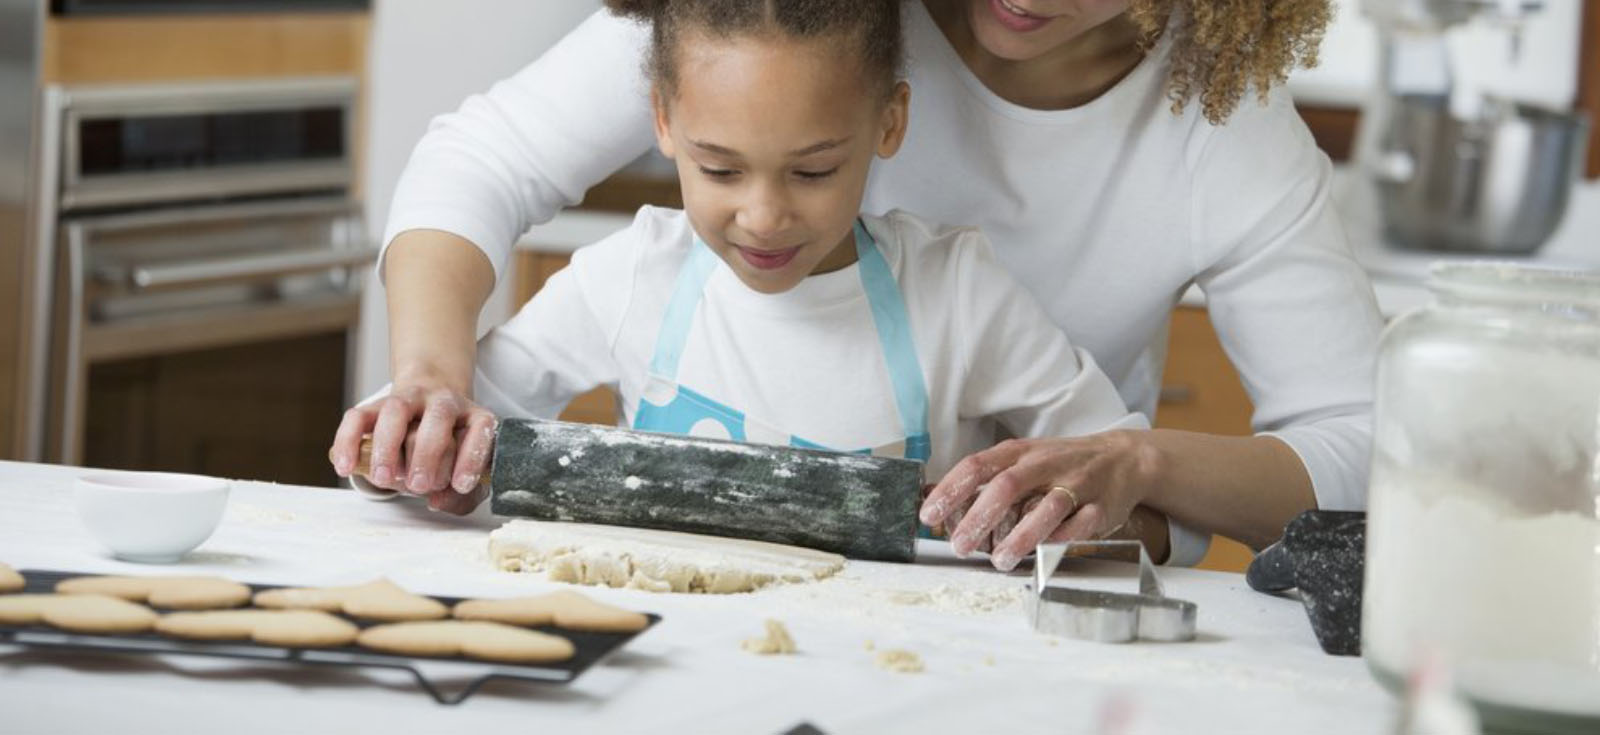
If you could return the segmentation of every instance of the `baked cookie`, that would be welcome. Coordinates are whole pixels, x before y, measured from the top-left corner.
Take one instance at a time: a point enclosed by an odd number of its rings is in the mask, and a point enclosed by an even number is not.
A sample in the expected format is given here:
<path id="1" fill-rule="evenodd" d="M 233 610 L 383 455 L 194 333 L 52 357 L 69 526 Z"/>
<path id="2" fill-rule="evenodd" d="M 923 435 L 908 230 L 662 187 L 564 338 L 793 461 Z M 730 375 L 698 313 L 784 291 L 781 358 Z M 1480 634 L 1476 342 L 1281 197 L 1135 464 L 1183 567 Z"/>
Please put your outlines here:
<path id="1" fill-rule="evenodd" d="M 245 609 L 241 610 L 219 610 L 173 613 L 162 616 L 155 624 L 156 631 L 174 637 L 199 640 L 251 640 L 260 644 L 296 648 L 322 648 L 348 645 L 356 639 L 360 629 L 349 622 L 325 612 L 313 610 L 271 610 Z"/>
<path id="2" fill-rule="evenodd" d="M 342 613 L 359 619 L 388 622 L 435 620 L 449 616 L 449 608 L 432 598 L 411 593 L 385 578 L 361 585 L 317 588 L 280 588 L 258 592 L 253 601 L 259 607 L 274 609 L 308 609 Z"/>
<path id="3" fill-rule="evenodd" d="M 22 590 L 25 586 L 25 581 L 23 577 L 11 567 L 0 561 L 0 594 L 12 593 Z"/>
<path id="4" fill-rule="evenodd" d="M 467 600 L 457 604 L 452 612 L 455 618 L 465 620 L 482 620 L 522 626 L 554 625 L 569 630 L 592 632 L 636 632 L 649 626 L 649 619 L 644 614 L 601 603 L 576 592 L 564 590 L 534 597 L 503 599 L 481 599 Z"/>
<path id="5" fill-rule="evenodd" d="M 73 594 L 102 594 L 134 602 L 143 602 L 158 608 L 181 610 L 202 610 L 237 607 L 249 601 L 252 592 L 247 586 L 224 578 L 199 576 L 181 577 L 91 576 L 72 578 L 59 582 L 55 588 L 58 593 Z"/>
<path id="6" fill-rule="evenodd" d="M 109 634 L 142 632 L 151 629 L 157 618 L 156 614 L 146 606 L 115 597 L 93 594 L 17 594 L 0 596 L 0 624 L 27 625 L 42 623 L 70 632 Z"/>
<path id="7" fill-rule="evenodd" d="M 576 653 L 573 644 L 565 638 L 498 623 L 479 621 L 447 620 L 397 623 L 374 626 L 361 632 L 357 640 L 359 645 L 377 651 L 404 655 L 445 657 L 456 656 L 506 663 L 548 663 L 568 660 Z"/>

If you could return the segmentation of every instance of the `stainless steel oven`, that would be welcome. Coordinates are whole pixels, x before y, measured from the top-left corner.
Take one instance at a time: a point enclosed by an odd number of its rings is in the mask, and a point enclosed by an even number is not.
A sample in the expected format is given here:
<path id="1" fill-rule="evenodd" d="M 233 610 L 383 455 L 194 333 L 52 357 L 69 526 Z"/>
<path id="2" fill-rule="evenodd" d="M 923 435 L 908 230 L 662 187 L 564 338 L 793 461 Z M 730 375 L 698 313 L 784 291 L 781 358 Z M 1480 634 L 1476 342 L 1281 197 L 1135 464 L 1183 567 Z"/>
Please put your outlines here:
<path id="1" fill-rule="evenodd" d="M 363 271 L 374 255 L 355 194 L 354 128 L 358 84 L 348 77 L 45 89 L 43 182 L 55 196 L 47 197 L 47 257 L 39 259 L 50 288 L 41 288 L 32 333 L 38 353 L 36 445 L 43 460 L 72 464 L 194 471 L 248 478 L 291 463 L 296 471 L 259 478 L 307 482 L 327 437 L 303 438 L 281 456 L 252 465 L 282 433 L 300 435 L 319 427 L 329 433 L 347 394 Z M 285 408 L 315 395 L 313 408 Z M 265 421 L 253 434 L 232 429 Z"/>

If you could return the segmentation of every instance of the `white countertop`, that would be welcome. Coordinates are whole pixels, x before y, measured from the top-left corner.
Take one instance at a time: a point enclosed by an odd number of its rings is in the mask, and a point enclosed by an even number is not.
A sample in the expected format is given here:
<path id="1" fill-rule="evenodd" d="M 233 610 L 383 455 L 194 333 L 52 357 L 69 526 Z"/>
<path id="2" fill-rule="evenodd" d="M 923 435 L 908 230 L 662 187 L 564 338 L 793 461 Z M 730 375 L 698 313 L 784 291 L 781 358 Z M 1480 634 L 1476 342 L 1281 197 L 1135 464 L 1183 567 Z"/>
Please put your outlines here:
<path id="1" fill-rule="evenodd" d="M 9 732 L 386 732 L 703 732 L 778 733 L 806 721 L 829 733 L 942 732 L 1101 732 L 1096 724 L 1113 700 L 1132 707 L 1134 732 L 1339 733 L 1388 731 L 1398 705 L 1371 680 L 1360 658 L 1326 656 L 1317 646 L 1299 602 L 1252 593 L 1239 575 L 1186 569 L 1163 570 L 1168 593 L 1198 603 L 1200 638 L 1191 643 L 1108 645 L 1047 637 L 1030 630 L 1020 609 L 1024 575 L 999 575 L 980 563 L 953 559 L 942 542 L 921 547 L 923 561 L 913 565 L 853 562 L 835 579 L 732 596 L 664 595 L 597 588 L 588 593 L 611 602 L 664 615 L 662 623 L 569 686 L 493 683 L 456 708 L 436 704 L 402 673 L 288 666 L 180 656 L 141 657 L 34 652 L 0 644 L 0 711 Z M 460 519 L 433 514 L 416 502 L 371 503 L 348 491 L 238 482 L 221 528 L 178 566 L 148 566 L 118 562 L 104 555 L 77 523 L 71 503 L 73 468 L 0 462 L 0 558 L 14 566 L 113 573 L 220 574 L 251 583 L 345 584 L 384 575 L 417 592 L 460 595 L 528 595 L 556 586 L 535 576 L 497 572 L 486 561 L 486 531 L 498 522 L 488 517 Z M 758 634 L 767 616 L 784 620 L 801 648 L 796 656 L 758 657 L 739 650 L 740 640 Z M 1132 588 L 1128 564 L 1077 562 L 1067 568 L 1081 586 Z M 898 674 L 876 669 L 866 642 L 917 652 L 927 664 L 924 674 Z"/>

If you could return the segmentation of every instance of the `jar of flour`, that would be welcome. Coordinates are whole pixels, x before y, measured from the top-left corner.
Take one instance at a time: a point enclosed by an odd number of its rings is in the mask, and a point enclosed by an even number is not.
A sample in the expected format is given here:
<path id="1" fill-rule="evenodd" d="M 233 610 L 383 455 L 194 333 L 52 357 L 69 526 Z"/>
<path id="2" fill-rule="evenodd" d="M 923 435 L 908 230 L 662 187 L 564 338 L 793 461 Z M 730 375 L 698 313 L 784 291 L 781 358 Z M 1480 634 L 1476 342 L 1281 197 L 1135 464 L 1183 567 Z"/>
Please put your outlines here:
<path id="1" fill-rule="evenodd" d="M 1493 264 L 1435 265 L 1429 285 L 1435 303 L 1394 322 L 1383 337 L 1378 366 L 1363 616 L 1363 651 L 1372 670 L 1386 684 L 1397 685 L 1427 657 L 1440 657 L 1487 725 L 1544 731 L 1600 732 L 1600 275 Z"/>

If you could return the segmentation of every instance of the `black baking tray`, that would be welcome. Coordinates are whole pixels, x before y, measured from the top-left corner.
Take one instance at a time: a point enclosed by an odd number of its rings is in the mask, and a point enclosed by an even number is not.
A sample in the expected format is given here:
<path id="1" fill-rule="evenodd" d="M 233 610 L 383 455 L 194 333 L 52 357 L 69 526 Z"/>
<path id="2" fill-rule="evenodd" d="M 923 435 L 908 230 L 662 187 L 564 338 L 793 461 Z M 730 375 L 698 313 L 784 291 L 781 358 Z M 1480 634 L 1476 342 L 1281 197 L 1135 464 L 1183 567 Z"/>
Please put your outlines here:
<path id="1" fill-rule="evenodd" d="M 45 625 L 16 626 L 0 624 L 0 642 L 42 649 L 139 654 L 185 654 L 259 661 L 271 661 L 335 666 L 388 668 L 409 671 L 420 687 L 441 704 L 459 704 L 492 679 L 505 679 L 547 684 L 567 684 L 661 620 L 658 614 L 646 613 L 649 623 L 645 629 L 634 633 L 597 633 L 566 630 L 544 625 L 531 628 L 566 638 L 574 644 L 576 654 L 567 661 L 544 664 L 510 664 L 457 657 L 406 656 L 376 652 L 355 645 L 333 648 L 301 649 L 261 645 L 246 641 L 200 641 L 171 638 L 154 632 L 134 634 L 85 634 L 65 632 Z M 67 578 L 101 575 L 97 573 L 20 569 L 26 581 L 25 593 L 53 593 L 56 583 Z M 464 598 L 430 596 L 451 607 Z M 255 591 L 272 589 L 283 585 L 248 585 Z M 440 686 L 442 679 L 459 683 L 449 691 Z M 378 623 L 350 619 L 353 624 L 364 628 Z"/>

